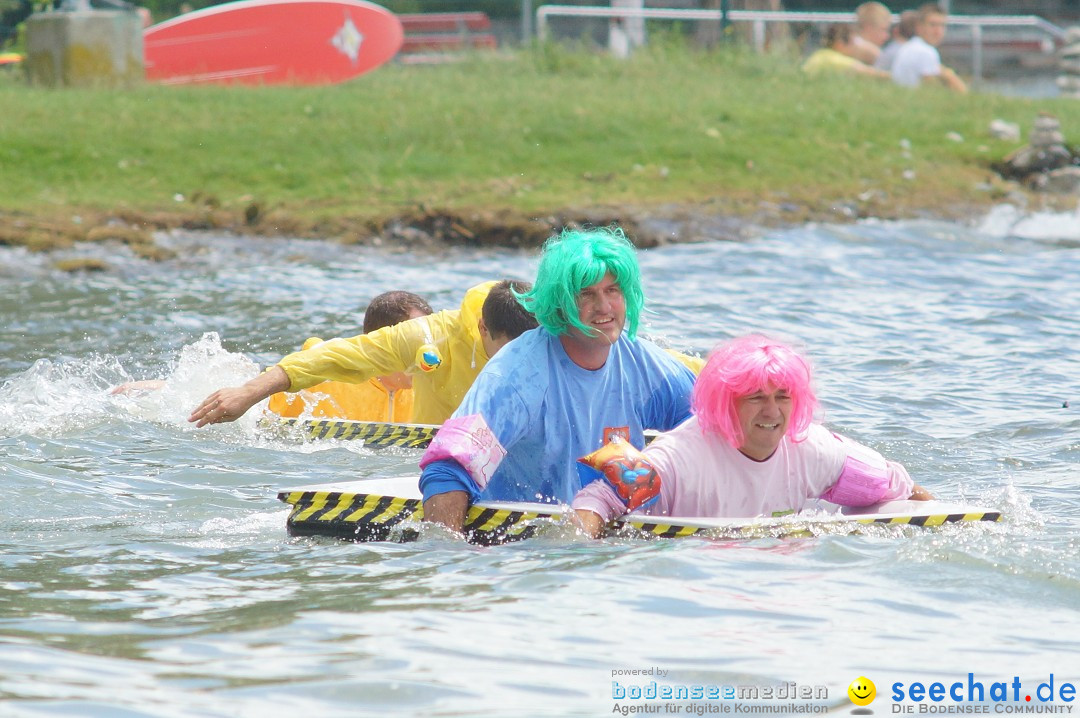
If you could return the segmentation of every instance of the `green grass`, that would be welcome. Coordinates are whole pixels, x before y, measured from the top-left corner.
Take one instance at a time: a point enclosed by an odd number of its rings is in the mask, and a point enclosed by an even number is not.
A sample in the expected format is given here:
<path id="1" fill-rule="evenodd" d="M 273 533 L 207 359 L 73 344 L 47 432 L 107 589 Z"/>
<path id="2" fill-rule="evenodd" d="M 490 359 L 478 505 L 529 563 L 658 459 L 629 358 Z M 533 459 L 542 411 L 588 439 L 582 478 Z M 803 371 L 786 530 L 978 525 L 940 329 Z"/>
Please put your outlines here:
<path id="1" fill-rule="evenodd" d="M 964 98 L 935 90 L 909 91 L 884 83 L 840 78 L 808 79 L 789 57 L 754 55 L 743 51 L 697 52 L 676 43 L 658 42 L 626 63 L 584 51 L 545 46 L 516 54 L 435 67 L 389 65 L 345 85 L 318 88 L 168 87 L 145 85 L 132 90 L 45 89 L 28 87 L 14 74 L 0 78 L 0 209 L 37 214 L 73 209 L 175 211 L 194 196 L 231 209 L 256 201 L 306 218 L 386 216 L 413 207 L 506 209 L 525 213 L 588 205 L 772 199 L 825 203 L 878 190 L 900 205 L 961 201 L 990 174 L 985 167 L 1017 146 L 989 138 L 986 128 L 994 117 L 1020 123 L 1025 132 L 1039 109 L 1059 115 L 1067 138 L 1080 132 L 1080 118 L 1064 100 L 1030 100 L 975 93 Z M 963 143 L 948 140 L 950 131 L 963 136 Z M 903 179 L 905 170 L 914 170 L 917 180 Z M 910 141 L 910 158 L 900 141 Z"/>

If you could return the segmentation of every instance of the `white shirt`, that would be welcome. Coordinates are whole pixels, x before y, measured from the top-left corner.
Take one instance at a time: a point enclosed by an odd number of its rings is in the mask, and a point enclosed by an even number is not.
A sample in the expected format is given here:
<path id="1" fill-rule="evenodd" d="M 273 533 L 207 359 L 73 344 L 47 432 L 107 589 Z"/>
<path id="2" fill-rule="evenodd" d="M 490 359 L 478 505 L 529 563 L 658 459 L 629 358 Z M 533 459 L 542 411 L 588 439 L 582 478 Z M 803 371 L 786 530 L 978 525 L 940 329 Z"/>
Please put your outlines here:
<path id="1" fill-rule="evenodd" d="M 891 73 L 896 57 L 900 50 L 907 41 L 894 40 L 886 44 L 872 67 Z"/>
<path id="2" fill-rule="evenodd" d="M 897 84 L 910 87 L 918 87 L 925 77 L 937 76 L 941 75 L 941 62 L 938 50 L 926 42 L 921 37 L 916 36 L 906 42 L 900 47 L 892 67 L 892 80 Z"/>

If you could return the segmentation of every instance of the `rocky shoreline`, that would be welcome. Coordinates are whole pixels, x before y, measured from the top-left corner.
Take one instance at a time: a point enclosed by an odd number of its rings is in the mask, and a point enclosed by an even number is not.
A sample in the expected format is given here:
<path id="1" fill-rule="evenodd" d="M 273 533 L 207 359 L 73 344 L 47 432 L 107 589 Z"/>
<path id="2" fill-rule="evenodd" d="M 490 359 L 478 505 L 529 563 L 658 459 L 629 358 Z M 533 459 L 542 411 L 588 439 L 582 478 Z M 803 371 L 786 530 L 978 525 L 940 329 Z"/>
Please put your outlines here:
<path id="1" fill-rule="evenodd" d="M 869 191 L 855 198 L 836 201 L 805 202 L 779 195 L 761 197 L 717 198 L 704 202 L 648 206 L 603 206 L 565 209 L 531 216 L 515 210 L 447 210 L 420 208 L 381 218 L 343 216 L 329 220 L 306 219 L 282 209 L 266 209 L 254 203 L 237 211 L 195 202 L 181 210 L 154 212 L 116 211 L 56 212 L 54 216 L 0 211 L 0 245 L 21 246 L 31 251 L 56 253 L 58 267 L 70 270 L 107 268 L 102 260 L 64 260 L 63 253 L 82 243 L 123 245 L 137 256 L 153 260 L 169 260 L 175 253 L 157 243 L 154 234 L 171 230 L 214 231 L 242 236 L 307 238 L 415 250 L 453 246 L 530 248 L 540 246 L 556 229 L 567 226 L 598 226 L 619 224 L 640 247 L 718 239 L 737 241 L 759 234 L 764 229 L 788 227 L 813 222 L 843 223 L 866 218 L 897 219 L 929 218 L 966 221 L 983 215 L 1004 200 L 1023 206 L 1055 209 L 1070 208 L 1070 198 L 1034 193 L 1015 183 L 1005 183 L 964 198 L 940 198 L 932 203 L 890 201 L 884 192 Z"/>
<path id="2" fill-rule="evenodd" d="M 130 211 L 66 213 L 50 217 L 24 213 L 0 212 L 0 245 L 21 246 L 35 252 L 61 253 L 82 243 L 125 245 L 138 257 L 161 260 L 172 258 L 172 251 L 154 241 L 154 234 L 175 229 L 214 231 L 250 236 L 288 236 L 292 238 L 332 240 L 344 243 L 419 249 L 450 245 L 467 246 L 539 247 L 558 228 L 570 226 L 603 226 L 619 223 L 639 247 L 650 247 L 668 243 L 697 242 L 708 239 L 743 240 L 765 228 L 789 227 L 812 221 L 843 222 L 868 217 L 892 219 L 923 217 L 962 219 L 984 214 L 996 201 L 954 203 L 925 209 L 907 206 L 882 207 L 872 196 L 858 199 L 815 206 L 774 197 L 755 201 L 717 201 L 693 204 L 668 204 L 648 207 L 606 206 L 575 208 L 530 217 L 504 208 L 497 211 L 449 211 L 425 208 L 385 218 L 342 217 L 331 220 L 302 219 L 279 209 L 264 213 L 252 205 L 237 213 L 214 207 L 201 207 L 180 212 L 140 213 Z"/>

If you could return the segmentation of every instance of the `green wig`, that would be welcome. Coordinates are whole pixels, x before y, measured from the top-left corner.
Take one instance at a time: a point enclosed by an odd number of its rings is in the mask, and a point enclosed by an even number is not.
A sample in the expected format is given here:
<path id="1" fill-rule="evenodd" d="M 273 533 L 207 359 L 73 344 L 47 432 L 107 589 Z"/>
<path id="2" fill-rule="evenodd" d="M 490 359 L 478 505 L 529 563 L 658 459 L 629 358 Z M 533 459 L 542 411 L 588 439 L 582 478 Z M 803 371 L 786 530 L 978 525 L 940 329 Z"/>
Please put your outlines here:
<path id="1" fill-rule="evenodd" d="M 622 291 L 626 304 L 627 335 L 631 339 L 636 338 L 640 315 L 644 305 L 644 295 L 635 248 L 619 227 L 583 230 L 563 230 L 560 235 L 551 237 L 544 245 L 534 285 L 531 291 L 515 296 L 546 330 L 557 337 L 574 327 L 590 337 L 595 331 L 580 321 L 577 303 L 577 297 L 581 290 L 602 280 L 606 273 L 610 273 Z"/>

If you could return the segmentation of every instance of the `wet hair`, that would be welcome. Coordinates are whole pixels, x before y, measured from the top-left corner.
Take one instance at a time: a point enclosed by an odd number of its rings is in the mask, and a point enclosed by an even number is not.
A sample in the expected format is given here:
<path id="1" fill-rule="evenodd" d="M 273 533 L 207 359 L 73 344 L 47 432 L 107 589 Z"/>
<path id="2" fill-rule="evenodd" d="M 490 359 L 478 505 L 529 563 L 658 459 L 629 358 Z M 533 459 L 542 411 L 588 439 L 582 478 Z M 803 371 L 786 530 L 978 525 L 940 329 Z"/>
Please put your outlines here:
<path id="1" fill-rule="evenodd" d="M 819 404 L 812 387 L 812 372 L 808 360 L 795 349 L 762 335 L 748 335 L 718 345 L 709 357 L 694 386 L 691 399 L 693 411 L 701 427 L 706 431 L 720 434 L 734 448 L 740 448 L 744 438 L 736 407 L 737 400 L 763 390 L 786 389 L 793 400 L 786 435 L 796 442 L 804 439 Z"/>
<path id="2" fill-rule="evenodd" d="M 595 331 L 580 322 L 577 298 L 582 290 L 602 280 L 606 273 L 611 273 L 622 292 L 626 303 L 627 334 L 630 339 L 636 338 L 638 323 L 644 304 L 644 295 L 635 249 L 620 227 L 579 230 L 564 229 L 559 235 L 549 238 L 543 248 L 535 284 L 530 291 L 516 294 L 517 298 L 536 318 L 541 326 L 555 336 L 560 336 L 574 327 L 591 337 Z"/>
<path id="3" fill-rule="evenodd" d="M 409 319 L 413 311 L 418 311 L 429 316 L 433 311 L 428 302 L 418 295 L 404 291 L 389 291 L 381 294 L 372 299 L 365 311 L 363 323 L 363 333 L 370 333 L 379 329 L 397 324 Z"/>
<path id="4" fill-rule="evenodd" d="M 849 44 L 852 40 L 852 30 L 850 26 L 846 24 L 834 24 L 827 27 L 825 38 L 825 46 L 829 48 L 834 48 L 838 43 Z"/>
<path id="5" fill-rule="evenodd" d="M 518 280 L 501 280 L 492 287 L 482 305 L 481 315 L 488 332 L 492 337 L 507 337 L 513 340 L 526 331 L 536 328 L 538 324 L 537 319 L 522 305 L 517 296 L 528 292 L 533 287 L 530 283 Z"/>
<path id="6" fill-rule="evenodd" d="M 899 36 L 905 40 L 912 39 L 916 34 L 916 25 L 918 17 L 918 13 L 913 10 L 906 10 L 900 13 L 899 19 L 896 25 L 896 29 Z"/>
<path id="7" fill-rule="evenodd" d="M 866 2 L 859 5 L 855 10 L 855 25 L 861 28 L 869 26 L 878 21 L 883 20 L 887 22 L 891 21 L 891 14 L 888 8 L 883 4 L 879 2 Z"/>

